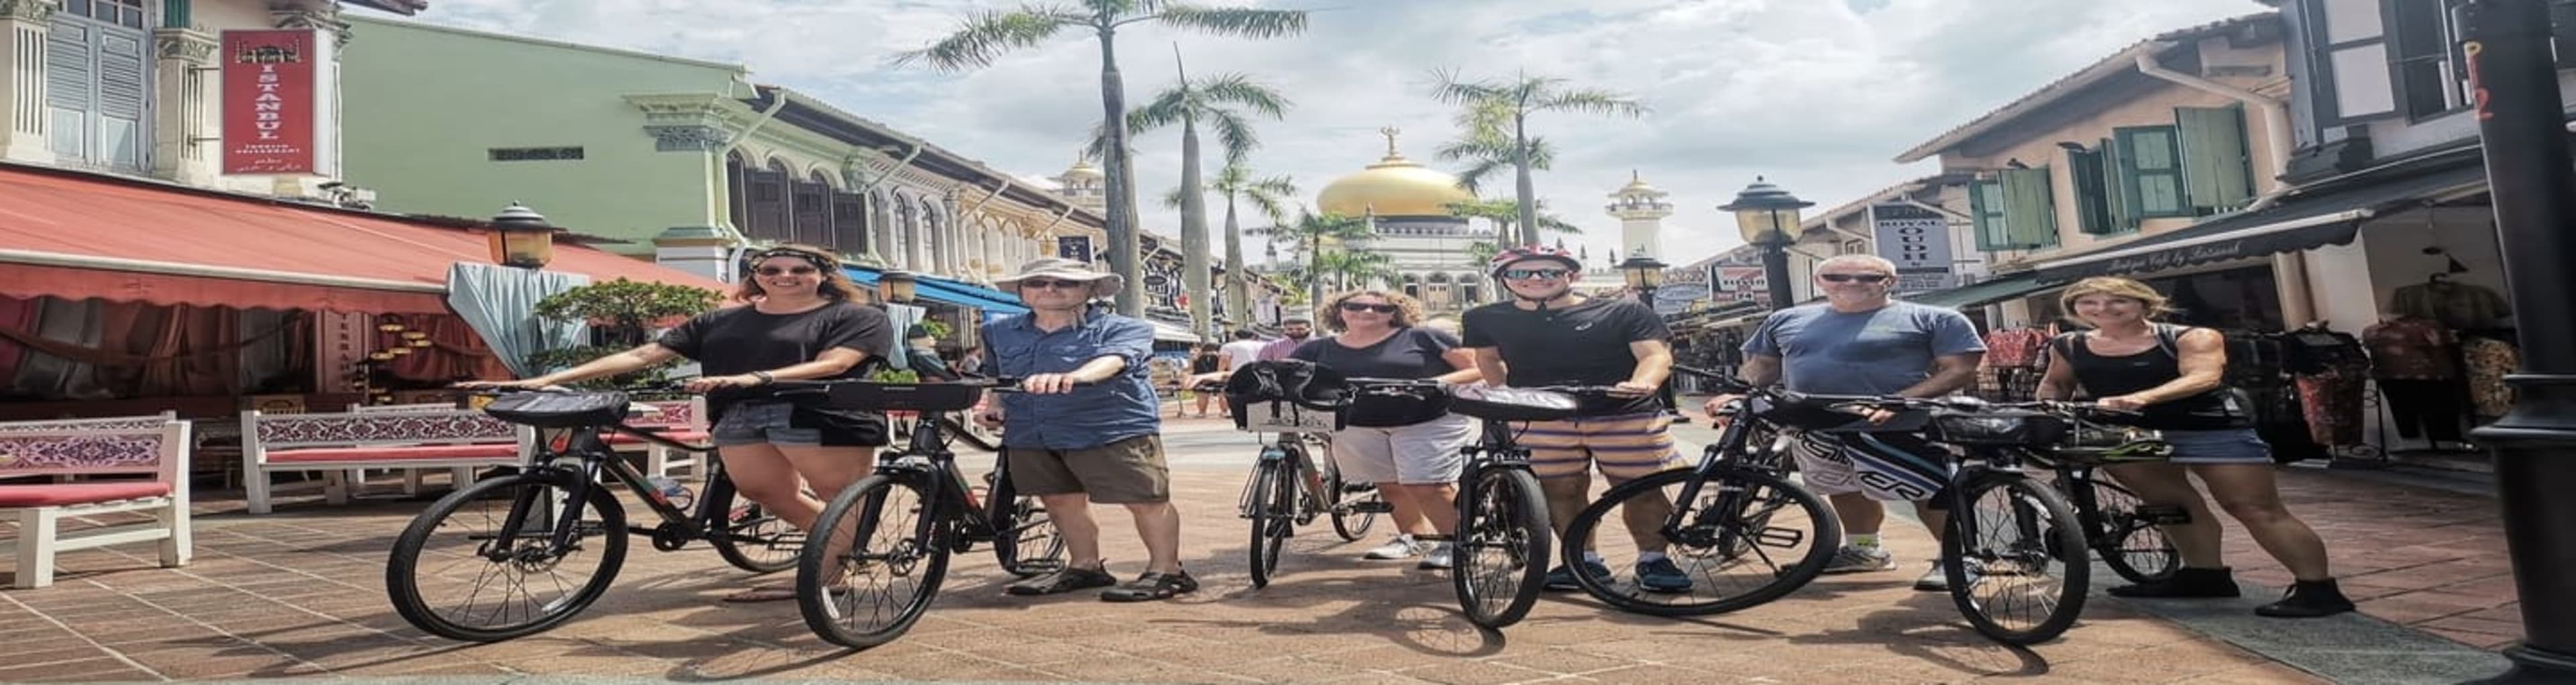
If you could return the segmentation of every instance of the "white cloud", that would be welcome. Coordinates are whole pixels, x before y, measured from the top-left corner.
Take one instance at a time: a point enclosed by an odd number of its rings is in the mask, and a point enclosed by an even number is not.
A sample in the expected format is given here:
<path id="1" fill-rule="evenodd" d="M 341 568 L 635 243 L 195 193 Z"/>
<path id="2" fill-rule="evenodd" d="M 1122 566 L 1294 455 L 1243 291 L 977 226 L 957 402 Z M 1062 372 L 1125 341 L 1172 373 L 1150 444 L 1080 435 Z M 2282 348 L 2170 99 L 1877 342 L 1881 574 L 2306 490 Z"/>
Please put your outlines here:
<path id="1" fill-rule="evenodd" d="M 1521 69 L 1636 95 L 1655 110 L 1637 121 L 1553 114 L 1532 121 L 1561 150 L 1556 170 L 1538 175 L 1538 189 L 1597 252 L 1616 247 L 1617 221 L 1597 209 L 1633 168 L 1669 192 L 1681 212 L 1667 222 L 1664 260 L 1681 264 L 1735 244 L 1731 221 L 1715 209 L 1759 173 L 1826 207 L 1933 170 L 1889 163 L 1894 154 L 2153 34 L 2263 9 L 2251 0 L 1597 0 L 1575 5 L 1556 0 L 1384 0 L 1326 3 L 1316 0 L 1259 0 L 1271 7 L 1317 8 L 1307 35 L 1268 41 L 1207 37 L 1139 25 L 1120 33 L 1120 62 L 1132 103 L 1170 84 L 1175 42 L 1195 73 L 1242 72 L 1274 84 L 1299 103 L 1286 120 L 1261 126 L 1266 147 L 1253 158 L 1259 172 L 1293 174 L 1308 193 L 1377 159 L 1379 126 L 1402 127 L 1405 151 L 1428 164 L 1431 149 L 1454 134 L 1448 109 L 1424 95 L 1432 68 L 1456 67 L 1476 76 L 1506 76 Z M 951 0 L 437 0 L 425 21 L 747 64 L 761 82 L 784 84 L 1024 177 L 1061 171 L 1100 115 L 1097 46 L 1074 32 L 978 71 L 952 75 L 890 65 L 891 56 L 944 35 L 964 13 L 1007 3 Z M 1178 180 L 1177 133 L 1158 132 L 1138 138 L 1139 196 L 1149 230 L 1177 234 L 1177 216 L 1153 201 Z"/>

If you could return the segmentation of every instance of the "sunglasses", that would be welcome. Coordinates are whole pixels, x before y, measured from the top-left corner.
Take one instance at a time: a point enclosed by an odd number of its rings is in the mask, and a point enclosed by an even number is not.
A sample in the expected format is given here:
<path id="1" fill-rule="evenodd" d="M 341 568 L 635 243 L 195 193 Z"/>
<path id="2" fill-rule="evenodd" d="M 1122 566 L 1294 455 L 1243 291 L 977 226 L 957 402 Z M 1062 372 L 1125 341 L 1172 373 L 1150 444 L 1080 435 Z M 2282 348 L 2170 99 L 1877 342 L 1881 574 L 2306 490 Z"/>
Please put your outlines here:
<path id="1" fill-rule="evenodd" d="M 772 277 L 783 275 L 792 275 L 803 276 L 817 273 L 818 269 L 808 266 L 801 266 L 797 267 L 764 267 L 755 271 L 759 276 Z"/>
<path id="2" fill-rule="evenodd" d="M 1019 286 L 1025 288 L 1054 289 L 1063 289 L 1067 290 L 1085 288 L 1089 284 L 1085 281 L 1038 279 L 1019 280 Z"/>
<path id="3" fill-rule="evenodd" d="M 1508 280 L 1554 280 L 1566 277 L 1571 272 L 1563 269 L 1506 269 L 1499 273 L 1501 277 Z"/>
<path id="4" fill-rule="evenodd" d="M 1883 274 L 1819 274 L 1818 278 L 1831 283 L 1856 282 L 1867 284 L 1876 284 L 1888 280 L 1890 276 Z"/>
<path id="5" fill-rule="evenodd" d="M 1399 311 L 1399 306 L 1391 304 L 1346 303 L 1340 304 L 1340 309 L 1347 312 L 1373 312 L 1383 314 L 1392 314 Z"/>

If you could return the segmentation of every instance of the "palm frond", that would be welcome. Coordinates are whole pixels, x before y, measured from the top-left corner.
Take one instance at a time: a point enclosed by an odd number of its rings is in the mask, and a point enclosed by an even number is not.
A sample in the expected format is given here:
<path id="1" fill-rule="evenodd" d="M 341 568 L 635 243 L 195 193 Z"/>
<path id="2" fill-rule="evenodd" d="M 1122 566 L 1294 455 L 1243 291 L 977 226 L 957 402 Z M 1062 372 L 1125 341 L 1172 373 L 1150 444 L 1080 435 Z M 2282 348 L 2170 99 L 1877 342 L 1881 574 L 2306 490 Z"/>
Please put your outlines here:
<path id="1" fill-rule="evenodd" d="M 1251 151 L 1259 146 L 1258 136 L 1249 123 L 1238 113 L 1230 110 L 1217 109 L 1207 112 L 1206 121 L 1214 131 L 1228 164 L 1239 164 L 1247 158 Z"/>
<path id="2" fill-rule="evenodd" d="M 1131 134 L 1138 134 L 1180 123 L 1187 112 L 1191 109 L 1190 94 L 1185 85 L 1177 85 L 1172 88 L 1158 92 L 1147 103 L 1130 109 L 1126 116 L 1126 126 Z"/>
<path id="3" fill-rule="evenodd" d="M 1451 161 L 1464 160 L 1510 159 L 1513 155 L 1513 144 L 1508 136 L 1470 135 L 1461 139 L 1446 143 L 1435 149 L 1435 154 L 1439 159 Z"/>
<path id="4" fill-rule="evenodd" d="M 1194 88 L 1208 105 L 1225 104 L 1246 108 L 1258 115 L 1272 119 L 1281 119 L 1293 103 L 1276 89 L 1241 74 L 1221 74 L 1197 81 Z"/>
<path id="5" fill-rule="evenodd" d="M 993 10 L 980 13 L 962 19 L 953 33 L 921 49 L 899 53 L 893 58 L 896 65 L 922 63 L 937 71 L 956 72 L 987 66 L 1009 51 L 1037 46 L 1067 27 L 1086 23 L 1089 19 L 1074 8 L 1058 5 L 1029 4 L 1012 11 Z"/>
<path id="6" fill-rule="evenodd" d="M 1539 226 L 1543 229 L 1568 234 L 1579 235 L 1584 232 L 1578 227 L 1555 215 L 1542 213 L 1537 217 Z"/>
<path id="7" fill-rule="evenodd" d="M 1307 27 L 1308 12 L 1293 10 L 1272 10 L 1226 7 L 1207 7 L 1177 2 L 1160 2 L 1159 11 L 1150 16 L 1159 18 L 1166 25 L 1213 34 L 1261 39 L 1303 33 Z"/>
<path id="8" fill-rule="evenodd" d="M 1543 137 L 1531 136 L 1528 140 L 1528 156 L 1531 167 L 1536 170 L 1547 170 L 1552 169 L 1554 151 L 1552 146 Z"/>
<path id="9" fill-rule="evenodd" d="M 1280 196 L 1292 196 L 1298 193 L 1299 189 L 1291 176 L 1282 175 L 1262 179 L 1253 183 L 1250 187 L 1253 191 Z"/>
<path id="10" fill-rule="evenodd" d="M 1512 167 L 1508 155 L 1495 157 L 1478 157 L 1472 165 L 1457 173 L 1457 187 L 1472 193 L 1479 193 L 1484 179 L 1498 171 Z"/>
<path id="11" fill-rule="evenodd" d="M 1241 197 L 1252 204 L 1256 212 L 1273 223 L 1287 221 L 1287 198 L 1298 192 L 1292 180 L 1285 176 L 1276 176 L 1252 182 L 1242 187 Z"/>
<path id="12" fill-rule="evenodd" d="M 1188 194 L 1186 187 L 1173 187 L 1160 199 L 1167 208 L 1178 209 L 1183 207 Z"/>
<path id="13" fill-rule="evenodd" d="M 1549 93 L 1535 101 L 1531 109 L 1535 111 L 1563 111 L 1620 116 L 1633 118 L 1642 116 L 1649 111 L 1646 106 L 1634 98 L 1612 91 L 1597 89 L 1582 89 Z"/>
<path id="14" fill-rule="evenodd" d="M 1434 99 L 1446 104 L 1466 105 L 1498 98 L 1505 92 L 1499 84 L 1489 81 L 1470 81 L 1462 79 L 1460 72 L 1453 68 L 1440 68 L 1433 71 L 1434 83 L 1430 92 Z"/>

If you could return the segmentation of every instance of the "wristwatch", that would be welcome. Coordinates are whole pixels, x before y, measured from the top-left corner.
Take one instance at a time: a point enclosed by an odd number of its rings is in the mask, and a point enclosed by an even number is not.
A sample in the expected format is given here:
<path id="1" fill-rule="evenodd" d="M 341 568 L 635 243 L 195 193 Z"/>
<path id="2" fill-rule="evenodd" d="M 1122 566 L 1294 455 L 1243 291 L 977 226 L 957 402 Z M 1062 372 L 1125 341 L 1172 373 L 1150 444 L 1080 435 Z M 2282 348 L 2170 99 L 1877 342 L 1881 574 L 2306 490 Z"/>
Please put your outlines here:
<path id="1" fill-rule="evenodd" d="M 775 379 L 772 373 L 767 371 L 755 371 L 748 374 L 758 379 L 762 385 L 774 383 Z"/>

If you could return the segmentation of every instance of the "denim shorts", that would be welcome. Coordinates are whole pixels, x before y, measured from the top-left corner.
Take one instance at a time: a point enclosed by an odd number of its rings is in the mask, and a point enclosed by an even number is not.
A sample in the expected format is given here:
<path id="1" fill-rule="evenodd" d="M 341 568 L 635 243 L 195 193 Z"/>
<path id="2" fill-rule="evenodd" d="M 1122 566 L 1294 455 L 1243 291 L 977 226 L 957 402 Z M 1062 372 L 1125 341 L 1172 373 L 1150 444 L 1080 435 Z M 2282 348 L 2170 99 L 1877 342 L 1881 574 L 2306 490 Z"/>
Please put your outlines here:
<path id="1" fill-rule="evenodd" d="M 2269 465 L 2273 463 L 2269 446 L 2254 429 L 2221 429 L 2217 430 L 2160 430 L 2163 440 L 2174 447 L 2170 462 L 2178 464 L 2258 464 Z"/>
<path id="2" fill-rule="evenodd" d="M 720 447 L 756 444 L 770 444 L 792 446 L 864 447 L 887 445 L 888 432 L 884 418 L 843 424 L 826 425 L 799 414 L 792 403 L 771 401 L 748 401 L 730 407 L 710 430 L 714 444 Z"/>

